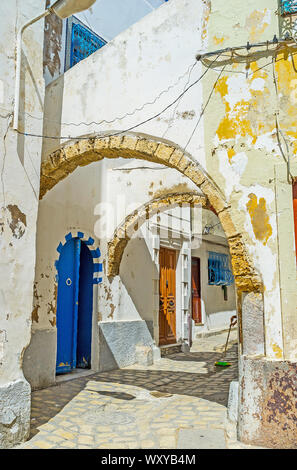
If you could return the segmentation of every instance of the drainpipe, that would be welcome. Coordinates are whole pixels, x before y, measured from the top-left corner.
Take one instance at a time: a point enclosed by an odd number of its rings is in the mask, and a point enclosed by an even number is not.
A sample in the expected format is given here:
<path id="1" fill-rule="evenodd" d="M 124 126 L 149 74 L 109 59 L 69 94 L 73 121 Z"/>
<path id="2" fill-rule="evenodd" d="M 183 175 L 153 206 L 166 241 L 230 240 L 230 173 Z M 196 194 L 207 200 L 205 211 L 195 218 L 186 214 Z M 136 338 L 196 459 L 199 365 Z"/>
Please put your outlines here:
<path id="1" fill-rule="evenodd" d="M 15 86 L 14 109 L 13 129 L 18 131 L 19 115 L 20 85 L 21 67 L 21 55 L 22 37 L 23 33 L 27 27 L 33 24 L 44 17 L 52 13 L 58 16 L 59 18 L 64 19 L 74 14 L 85 10 L 89 8 L 94 4 L 96 0 L 57 0 L 56 2 L 42 13 L 28 22 L 24 25 L 22 27 L 18 33 L 17 38 L 16 61 L 16 73 Z"/>
<path id="2" fill-rule="evenodd" d="M 44 17 L 45 17 L 52 12 L 49 10 L 45 10 L 43 13 L 28 22 L 24 25 L 22 27 L 18 33 L 17 38 L 16 61 L 16 72 L 15 87 L 14 108 L 13 129 L 18 131 L 19 115 L 20 90 L 21 66 L 21 59 L 22 37 L 23 33 L 25 29 L 39 20 Z"/>

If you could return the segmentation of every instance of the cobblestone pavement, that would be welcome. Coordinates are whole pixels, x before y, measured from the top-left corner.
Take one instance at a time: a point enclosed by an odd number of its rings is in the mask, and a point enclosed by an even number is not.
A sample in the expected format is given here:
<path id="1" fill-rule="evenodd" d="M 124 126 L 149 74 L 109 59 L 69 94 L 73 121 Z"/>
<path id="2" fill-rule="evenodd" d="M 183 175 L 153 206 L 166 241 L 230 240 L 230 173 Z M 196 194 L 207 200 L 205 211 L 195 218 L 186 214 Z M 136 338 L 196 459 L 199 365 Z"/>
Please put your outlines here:
<path id="1" fill-rule="evenodd" d="M 237 346 L 233 335 L 226 357 L 232 364 L 229 368 L 218 368 L 213 364 L 222 357 L 222 350 L 227 334 L 197 340 L 189 353 L 180 353 L 168 356 L 148 367 L 136 365 L 122 369 L 99 373 L 75 379 L 32 393 L 31 435 L 29 440 L 17 448 L 132 448 L 225 448 L 224 429 L 229 386 L 230 380 L 237 380 Z"/>

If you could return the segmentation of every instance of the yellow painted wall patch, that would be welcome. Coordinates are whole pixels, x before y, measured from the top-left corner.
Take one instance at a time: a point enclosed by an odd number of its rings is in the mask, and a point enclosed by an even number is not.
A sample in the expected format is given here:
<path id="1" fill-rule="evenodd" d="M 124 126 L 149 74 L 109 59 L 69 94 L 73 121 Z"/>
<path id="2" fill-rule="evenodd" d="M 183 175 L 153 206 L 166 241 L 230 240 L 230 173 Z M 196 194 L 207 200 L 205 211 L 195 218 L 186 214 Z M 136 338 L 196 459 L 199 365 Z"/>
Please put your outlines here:
<path id="1" fill-rule="evenodd" d="M 272 233 L 272 228 L 269 222 L 269 218 L 266 207 L 266 202 L 264 198 L 259 198 L 259 203 L 256 194 L 250 193 L 249 196 L 249 200 L 246 205 L 249 212 L 254 233 L 256 238 L 261 241 L 265 246 Z"/>

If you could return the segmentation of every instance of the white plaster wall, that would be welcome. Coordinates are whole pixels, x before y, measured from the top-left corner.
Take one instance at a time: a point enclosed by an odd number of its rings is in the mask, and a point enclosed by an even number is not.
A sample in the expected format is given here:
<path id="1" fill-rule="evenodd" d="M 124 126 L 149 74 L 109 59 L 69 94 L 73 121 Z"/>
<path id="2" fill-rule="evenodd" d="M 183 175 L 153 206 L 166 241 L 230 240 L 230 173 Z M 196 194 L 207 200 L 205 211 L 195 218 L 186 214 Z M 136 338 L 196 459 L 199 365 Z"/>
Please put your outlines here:
<path id="1" fill-rule="evenodd" d="M 108 42 L 109 41 L 138 21 L 143 17 L 164 3 L 164 0 L 124 0 L 98 0 L 88 9 L 75 15 L 81 22 Z M 46 65 L 45 70 L 45 82 L 48 84 L 65 72 L 65 67 L 66 41 L 67 19 L 61 21 L 63 22 L 61 35 L 55 34 L 55 42 L 60 44 L 58 52 L 60 64 L 56 69 L 54 74 L 51 73 Z M 55 0 L 51 0 L 48 5 L 53 5 Z"/>
<path id="2" fill-rule="evenodd" d="M 45 128 L 47 135 L 56 134 L 57 130 L 51 121 L 60 121 L 65 124 L 106 120 L 113 120 L 132 112 L 137 108 L 142 109 L 123 119 L 118 119 L 110 125 L 104 122 L 100 125 L 61 125 L 61 135 L 77 136 L 92 132 L 104 132 L 110 130 L 124 129 L 134 125 L 154 115 L 176 98 L 184 89 L 189 80 L 193 81 L 199 77 L 202 71 L 202 64 L 196 64 L 195 54 L 202 48 L 201 31 L 202 16 L 204 7 L 202 2 L 186 0 L 171 0 L 143 18 L 92 55 L 69 70 L 61 77 L 50 85 L 47 92 L 50 102 L 55 103 L 55 93 L 62 93 L 62 106 L 61 113 L 53 106 L 46 109 L 47 124 Z M 188 92 L 178 103 L 178 107 L 173 106 L 166 113 L 142 126 L 137 127 L 137 131 L 172 140 L 182 147 L 186 144 L 196 124 L 201 104 L 201 88 L 200 83 Z M 187 148 L 191 153 L 195 148 L 195 156 L 203 161 L 205 156 L 202 151 L 203 135 L 202 119 L 193 139 Z M 47 140 L 44 145 L 44 155 L 57 146 L 57 142 Z M 156 100 L 153 104 L 142 105 Z"/>
<path id="3" fill-rule="evenodd" d="M 38 205 L 40 163 L 42 140 L 29 137 L 24 137 L 12 129 L 16 59 L 15 54 L 17 32 L 23 24 L 43 11 L 43 2 L 35 0 L 21 1 L 12 0 L 0 4 L 0 169 L 1 178 L 0 189 L 1 210 L 0 215 L 0 389 L 0 448 L 11 447 L 28 436 L 30 419 L 30 387 L 24 378 L 22 368 L 24 350 L 30 341 L 35 255 L 36 220 Z M 23 36 L 20 96 L 19 130 L 28 131 L 27 112 L 40 114 L 43 108 L 44 86 L 42 72 L 43 20 L 26 30 Z M 35 133 L 42 133 L 42 120 L 30 124 L 30 129 Z"/>
<path id="4" fill-rule="evenodd" d="M 35 255 L 35 228 L 38 204 L 41 139 L 19 136 L 11 127 L 14 96 L 16 31 L 27 21 L 43 10 L 43 1 L 29 0 L 24 3 L 19 1 L 1 2 L 0 9 L 1 34 L 0 41 L 0 149 L 1 184 L 0 195 L 1 206 L 0 223 L 0 248 L 1 252 L 0 267 L 0 330 L 5 339 L 1 347 L 2 351 L 0 361 L 0 384 L 22 377 L 21 367 L 23 350 L 30 340 L 30 333 Z M 43 21 L 41 21 L 24 32 L 20 104 L 20 129 L 28 131 L 28 122 L 23 112 L 39 113 L 42 111 L 44 90 L 42 70 Z M 42 132 L 42 121 L 29 124 L 36 134 Z"/>

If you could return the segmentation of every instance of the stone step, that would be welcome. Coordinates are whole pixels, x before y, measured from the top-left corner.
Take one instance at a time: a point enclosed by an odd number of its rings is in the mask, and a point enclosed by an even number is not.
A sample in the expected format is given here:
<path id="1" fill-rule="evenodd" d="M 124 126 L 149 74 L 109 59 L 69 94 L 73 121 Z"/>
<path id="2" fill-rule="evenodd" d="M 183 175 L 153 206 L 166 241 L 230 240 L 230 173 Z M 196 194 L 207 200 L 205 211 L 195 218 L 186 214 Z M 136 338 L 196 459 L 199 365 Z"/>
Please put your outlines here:
<path id="1" fill-rule="evenodd" d="M 177 344 L 173 344 L 169 345 L 160 346 L 161 357 L 165 357 L 172 354 L 176 354 L 181 352 L 181 349 L 182 345 L 178 343 Z"/>

